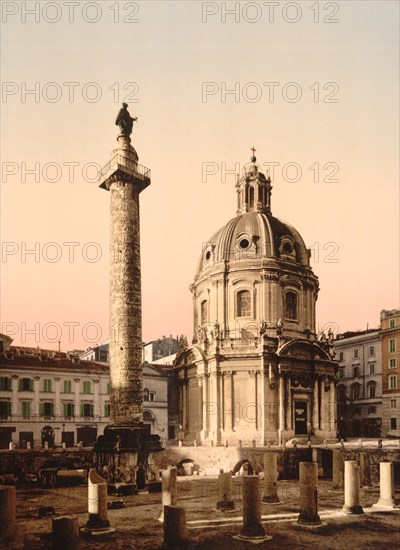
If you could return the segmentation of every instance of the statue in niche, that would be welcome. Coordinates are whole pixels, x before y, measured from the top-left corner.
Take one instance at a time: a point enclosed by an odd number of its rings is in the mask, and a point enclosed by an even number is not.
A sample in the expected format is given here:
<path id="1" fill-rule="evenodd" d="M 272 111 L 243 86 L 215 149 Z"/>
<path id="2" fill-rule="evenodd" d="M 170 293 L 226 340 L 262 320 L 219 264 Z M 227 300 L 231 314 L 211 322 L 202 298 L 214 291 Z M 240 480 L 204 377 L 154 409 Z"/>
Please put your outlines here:
<path id="1" fill-rule="evenodd" d="M 131 117 L 131 116 L 128 110 L 128 104 L 123 103 L 121 108 L 118 114 L 116 119 L 115 124 L 119 126 L 120 132 L 121 135 L 130 136 L 132 132 L 134 122 L 137 121 L 137 117 Z"/>

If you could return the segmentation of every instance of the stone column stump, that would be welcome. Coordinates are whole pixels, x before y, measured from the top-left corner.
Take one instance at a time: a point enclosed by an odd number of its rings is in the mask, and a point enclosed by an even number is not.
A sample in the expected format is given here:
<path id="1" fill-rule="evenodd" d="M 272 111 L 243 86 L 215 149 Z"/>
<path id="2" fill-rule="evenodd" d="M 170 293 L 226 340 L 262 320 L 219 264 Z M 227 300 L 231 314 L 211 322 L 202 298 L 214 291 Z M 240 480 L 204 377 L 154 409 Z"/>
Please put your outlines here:
<path id="1" fill-rule="evenodd" d="M 99 475 L 94 468 L 90 468 L 88 476 L 88 508 L 89 518 L 83 531 L 86 533 L 94 536 L 107 534 L 115 532 L 115 529 L 111 527 L 108 519 L 107 498 L 107 485 L 106 480 Z"/>
<path id="2" fill-rule="evenodd" d="M 299 525 L 306 526 L 318 526 L 323 525 L 318 514 L 318 467 L 317 463 L 311 462 L 299 462 L 299 476 L 300 498 L 300 513 L 297 522 Z"/>
<path id="3" fill-rule="evenodd" d="M 343 454 L 341 450 L 334 449 L 332 452 L 333 462 L 333 472 L 332 489 L 335 490 L 343 491 L 344 483 L 344 465 Z"/>
<path id="4" fill-rule="evenodd" d="M 345 502 L 342 510 L 345 514 L 352 515 L 359 515 L 364 513 L 363 509 L 360 504 L 360 484 L 359 467 L 356 461 L 347 460 L 345 463 L 345 475 L 344 482 Z"/>
<path id="5" fill-rule="evenodd" d="M 234 501 L 232 499 L 232 475 L 230 471 L 226 473 L 220 473 L 218 483 L 219 481 L 219 500 L 216 507 L 218 510 L 225 511 L 234 510 L 236 509 Z"/>
<path id="6" fill-rule="evenodd" d="M 252 475 L 248 476 L 243 476 L 243 526 L 239 535 L 232 537 L 239 540 L 246 540 L 252 542 L 260 542 L 273 539 L 272 537 L 267 535 L 261 523 L 261 501 L 260 478 L 256 475 Z"/>
<path id="7" fill-rule="evenodd" d="M 377 503 L 372 506 L 379 507 L 392 508 L 395 506 L 394 493 L 394 470 L 392 462 L 380 462 L 380 497 Z"/>
<path id="8" fill-rule="evenodd" d="M 12 537 L 16 530 L 16 487 L 12 486 L 0 485 L 0 540 Z"/>
<path id="9" fill-rule="evenodd" d="M 276 453 L 270 452 L 264 454 L 264 493 L 262 499 L 262 503 L 277 504 L 281 503 L 277 494 L 277 484 L 278 476 L 277 461 L 277 457 Z"/>
<path id="10" fill-rule="evenodd" d="M 181 548 L 187 538 L 186 510 L 181 507 L 165 505 L 163 510 L 164 520 L 164 542 L 167 548 L 173 549 L 173 550 Z"/>
<path id="11" fill-rule="evenodd" d="M 67 515 L 53 518 L 52 522 L 52 544 L 53 550 L 76 550 L 79 546 L 79 527 L 78 516 L 72 515 Z"/>
<path id="12" fill-rule="evenodd" d="M 176 506 L 178 501 L 177 484 L 177 467 L 171 467 L 166 469 L 162 473 L 162 509 L 158 521 L 163 522 L 164 520 L 164 506 Z"/>

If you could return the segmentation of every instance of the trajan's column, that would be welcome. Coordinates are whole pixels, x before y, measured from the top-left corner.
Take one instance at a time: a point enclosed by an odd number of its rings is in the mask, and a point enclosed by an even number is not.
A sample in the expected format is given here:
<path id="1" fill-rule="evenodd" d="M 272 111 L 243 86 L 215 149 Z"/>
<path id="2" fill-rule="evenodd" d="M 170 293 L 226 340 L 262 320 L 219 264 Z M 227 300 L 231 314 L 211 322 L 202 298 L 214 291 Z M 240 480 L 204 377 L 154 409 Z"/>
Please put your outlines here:
<path id="1" fill-rule="evenodd" d="M 160 449 L 159 436 L 150 435 L 149 427 L 143 424 L 142 359 L 141 275 L 140 268 L 140 234 L 139 193 L 151 184 L 150 170 L 138 164 L 138 156 L 131 143 L 132 123 L 137 119 L 131 117 L 127 108 L 128 104 L 124 103 L 117 116 L 116 123 L 121 131 L 117 139 L 117 146 L 112 152 L 111 158 L 101 172 L 99 183 L 100 187 L 110 192 L 110 401 L 110 424 L 95 445 L 97 453 L 99 465 L 107 475 L 110 481 L 132 481 L 140 467 L 142 471 L 148 469 L 149 453 Z M 116 468 L 121 473 L 110 472 L 109 464 Z"/>

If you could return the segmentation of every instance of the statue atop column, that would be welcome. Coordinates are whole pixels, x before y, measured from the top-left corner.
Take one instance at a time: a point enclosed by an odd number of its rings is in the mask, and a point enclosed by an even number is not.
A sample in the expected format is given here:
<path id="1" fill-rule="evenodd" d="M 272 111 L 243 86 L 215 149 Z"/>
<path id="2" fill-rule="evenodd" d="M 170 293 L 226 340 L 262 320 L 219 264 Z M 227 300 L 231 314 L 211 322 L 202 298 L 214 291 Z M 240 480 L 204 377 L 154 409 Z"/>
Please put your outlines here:
<path id="1" fill-rule="evenodd" d="M 131 116 L 128 110 L 128 104 L 123 103 L 121 108 L 118 114 L 116 119 L 115 124 L 119 126 L 120 131 L 121 135 L 130 136 L 132 132 L 133 122 L 137 121 L 137 117 L 131 117 Z"/>

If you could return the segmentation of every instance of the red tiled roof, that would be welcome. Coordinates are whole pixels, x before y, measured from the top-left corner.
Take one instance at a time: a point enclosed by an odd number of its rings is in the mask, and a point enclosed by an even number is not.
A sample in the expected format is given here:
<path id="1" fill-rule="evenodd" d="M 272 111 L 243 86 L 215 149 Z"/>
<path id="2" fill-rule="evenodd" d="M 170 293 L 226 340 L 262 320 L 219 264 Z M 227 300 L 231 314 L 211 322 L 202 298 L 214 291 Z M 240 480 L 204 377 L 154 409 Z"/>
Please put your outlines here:
<path id="1" fill-rule="evenodd" d="M 89 371 L 101 373 L 109 373 L 109 366 L 91 361 L 81 360 L 77 361 L 72 358 L 68 358 L 66 353 L 50 350 L 46 350 L 34 348 L 15 346 L 11 346 L 9 350 L 0 356 L 0 368 L 8 367 L 17 368 L 24 368 L 31 367 L 47 369 L 53 369 L 59 371 Z"/>

